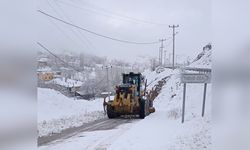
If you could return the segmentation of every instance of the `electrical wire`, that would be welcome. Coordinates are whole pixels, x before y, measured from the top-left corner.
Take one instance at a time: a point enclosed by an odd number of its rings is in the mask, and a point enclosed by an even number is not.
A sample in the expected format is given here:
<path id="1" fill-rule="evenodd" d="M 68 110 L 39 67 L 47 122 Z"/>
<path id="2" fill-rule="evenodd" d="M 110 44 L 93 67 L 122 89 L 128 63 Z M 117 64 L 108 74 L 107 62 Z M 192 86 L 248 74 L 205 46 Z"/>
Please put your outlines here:
<path id="1" fill-rule="evenodd" d="M 119 13 L 104 9 L 105 8 L 95 7 L 97 8 L 91 7 L 90 7 L 91 9 L 79 6 L 80 5 L 75 5 L 66 1 L 62 1 L 58 0 L 60 1 L 56 1 L 66 5 L 79 9 L 93 13 L 98 14 L 104 16 L 111 17 L 117 19 L 121 19 L 127 21 L 131 21 L 139 23 L 149 24 L 161 26 L 168 26 L 168 24 L 154 22 L 146 20 L 136 18 L 124 15 Z M 103 12 L 98 12 L 101 11 Z"/>
<path id="2" fill-rule="evenodd" d="M 74 27 L 87 32 L 95 35 L 101 37 L 115 41 L 122 42 L 122 43 L 135 44 L 155 44 L 159 43 L 159 41 L 151 42 L 138 42 L 123 40 L 119 39 L 104 35 L 100 34 L 90 30 L 84 28 L 71 23 L 58 18 L 51 15 L 40 10 L 36 10 L 40 13 L 46 16 L 54 19 L 61 22 Z"/>
<path id="3" fill-rule="evenodd" d="M 70 41 L 74 42 L 76 41 L 72 39 L 71 36 L 68 35 L 67 32 L 66 32 L 58 25 L 57 25 L 56 21 L 51 18 L 48 18 L 48 19 L 55 27 L 56 29 L 57 27 L 58 31 L 60 31 L 64 36 L 70 40 Z M 81 44 L 82 45 L 85 47 L 87 47 L 85 45 Z M 78 44 L 77 42 L 76 44 Z"/>
<path id="4" fill-rule="evenodd" d="M 90 49 L 96 50 L 96 48 L 91 42 L 82 32 L 78 32 L 74 30 L 72 30 L 72 31 L 76 37 L 77 37 L 83 41 L 84 41 L 84 42 L 84 44 L 86 40 L 86 44 L 89 48 L 90 46 Z M 57 2 L 55 0 L 54 2 L 58 9 L 62 12 L 65 17 L 67 21 L 72 21 L 70 19 L 64 11 L 59 4 L 55 3 Z M 84 40 L 83 39 L 84 37 Z"/>
<path id="5" fill-rule="evenodd" d="M 55 54 L 52 52 L 47 48 L 39 42 L 36 43 L 43 49 L 52 55 L 66 65 L 74 70 L 78 72 L 81 72 L 79 70 L 74 67 L 70 65 L 59 57 Z"/>
<path id="6" fill-rule="evenodd" d="M 82 42 L 80 44 L 74 40 L 69 36 L 55 23 L 52 21 L 56 21 L 51 18 L 48 19 L 59 29 L 57 30 L 59 30 L 72 41 L 75 42 L 75 43 L 80 45 L 84 47 L 84 49 L 87 48 L 88 50 L 88 46 L 86 42 L 84 41 L 79 37 L 78 37 L 77 33 L 79 32 L 77 32 L 71 28 L 70 28 L 72 33 L 79 39 L 81 39 Z M 56 14 L 57 15 L 62 18 L 65 18 L 66 16 L 65 17 L 60 14 L 52 5 L 49 0 L 47 0 L 47 2 L 50 7 Z M 66 20 L 69 20 L 67 17 Z M 57 4 L 56 2 L 55 4 Z"/>

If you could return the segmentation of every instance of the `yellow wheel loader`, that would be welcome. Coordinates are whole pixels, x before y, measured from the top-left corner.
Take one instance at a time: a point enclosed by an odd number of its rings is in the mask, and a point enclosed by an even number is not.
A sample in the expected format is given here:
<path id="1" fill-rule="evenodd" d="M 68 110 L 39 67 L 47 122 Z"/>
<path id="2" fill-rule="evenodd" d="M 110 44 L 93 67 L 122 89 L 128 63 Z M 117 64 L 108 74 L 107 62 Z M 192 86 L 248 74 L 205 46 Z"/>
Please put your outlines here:
<path id="1" fill-rule="evenodd" d="M 131 72 L 127 74 L 122 74 L 122 84 L 117 86 L 116 87 L 116 92 L 113 100 L 109 100 L 108 102 L 104 101 L 104 104 L 106 107 L 107 114 L 109 118 L 114 118 L 118 117 L 122 115 L 139 115 L 139 117 L 143 119 L 150 113 L 155 111 L 154 107 L 153 106 L 153 101 L 147 98 L 146 93 L 146 84 L 147 84 L 144 80 L 144 78 L 141 73 L 135 73 Z"/>

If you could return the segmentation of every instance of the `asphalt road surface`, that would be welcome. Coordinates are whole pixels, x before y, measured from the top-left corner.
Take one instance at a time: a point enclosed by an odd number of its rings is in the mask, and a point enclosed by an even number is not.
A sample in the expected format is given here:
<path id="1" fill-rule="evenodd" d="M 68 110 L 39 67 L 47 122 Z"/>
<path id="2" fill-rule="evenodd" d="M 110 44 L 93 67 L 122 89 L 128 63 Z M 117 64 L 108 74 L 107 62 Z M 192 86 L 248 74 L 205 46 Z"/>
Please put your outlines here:
<path id="1" fill-rule="evenodd" d="M 85 132 L 101 130 L 108 130 L 113 129 L 122 124 L 130 123 L 133 122 L 139 119 L 130 119 L 124 118 L 110 119 L 107 118 L 99 120 L 89 123 L 83 124 L 82 126 L 78 127 L 70 128 L 65 130 L 60 133 L 56 133 L 49 136 L 39 137 L 38 138 L 38 146 L 41 146 L 48 145 L 53 142 L 54 143 L 58 142 L 62 142 L 64 140 L 74 136 L 80 133 Z"/>

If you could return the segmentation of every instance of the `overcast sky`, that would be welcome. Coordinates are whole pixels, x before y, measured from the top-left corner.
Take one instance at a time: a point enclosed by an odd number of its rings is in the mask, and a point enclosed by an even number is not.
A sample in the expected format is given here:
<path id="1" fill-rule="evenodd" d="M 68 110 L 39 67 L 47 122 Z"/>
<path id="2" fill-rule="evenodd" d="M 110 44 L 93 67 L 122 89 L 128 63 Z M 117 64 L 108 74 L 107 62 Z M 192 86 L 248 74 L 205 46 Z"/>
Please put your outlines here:
<path id="1" fill-rule="evenodd" d="M 175 30 L 179 33 L 176 36 L 176 53 L 179 55 L 184 55 L 192 57 L 196 56 L 202 49 L 202 47 L 211 41 L 211 0 L 134 0 L 40 0 L 37 5 L 37 9 L 43 10 L 43 11 L 59 18 L 100 34 L 123 40 L 139 42 L 148 42 L 157 41 L 161 38 L 169 39 L 172 35 L 172 31 L 167 25 L 178 24 L 181 26 Z M 39 29 L 38 40 L 49 48 L 54 51 L 66 51 L 83 52 L 107 57 L 134 61 L 140 55 L 145 55 L 154 57 L 158 57 L 158 51 L 160 44 L 146 45 L 139 45 L 123 43 L 107 39 L 88 33 L 49 18 L 39 13 Z M 172 39 L 165 42 L 167 57 L 172 51 Z"/>

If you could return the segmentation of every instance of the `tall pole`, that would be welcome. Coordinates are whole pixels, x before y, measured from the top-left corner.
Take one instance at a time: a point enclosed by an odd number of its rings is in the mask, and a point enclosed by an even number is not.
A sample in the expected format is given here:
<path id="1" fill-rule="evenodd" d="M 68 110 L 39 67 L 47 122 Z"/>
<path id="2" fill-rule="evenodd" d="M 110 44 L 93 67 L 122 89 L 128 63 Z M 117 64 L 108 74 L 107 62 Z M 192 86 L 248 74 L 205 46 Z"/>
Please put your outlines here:
<path id="1" fill-rule="evenodd" d="M 204 117 L 205 109 L 205 105 L 206 95 L 207 83 L 205 83 L 204 86 L 203 100 L 202 109 L 202 117 Z"/>
<path id="2" fill-rule="evenodd" d="M 161 48 L 159 48 L 159 67 L 161 64 Z"/>
<path id="3" fill-rule="evenodd" d="M 164 43 L 163 42 L 167 40 L 165 39 L 161 39 L 159 40 L 161 43 L 161 45 L 159 49 L 159 63 L 161 67 L 162 65 L 163 53 Z"/>
<path id="4" fill-rule="evenodd" d="M 164 67 L 166 67 L 166 59 L 167 61 L 166 54 L 166 49 L 164 52 Z"/>
<path id="5" fill-rule="evenodd" d="M 170 68 L 171 60 L 171 54 L 170 52 L 169 57 L 168 65 Z"/>
<path id="6" fill-rule="evenodd" d="M 105 68 L 107 72 L 106 71 L 107 75 L 107 84 L 108 96 L 110 102 L 110 92 L 109 79 L 109 71 L 108 70 L 113 67 L 111 66 L 105 66 Z"/>
<path id="7" fill-rule="evenodd" d="M 109 102 L 110 100 L 110 93 L 109 80 L 109 76 L 108 67 L 106 67 L 107 73 L 107 82 L 108 92 Z"/>
<path id="8" fill-rule="evenodd" d="M 186 91 L 186 83 L 184 83 L 183 90 L 183 98 L 182 111 L 182 123 L 184 123 L 185 111 L 185 105 Z"/>
<path id="9" fill-rule="evenodd" d="M 173 29 L 173 61 L 172 64 L 173 62 L 172 66 L 173 70 L 175 66 L 174 62 L 175 63 L 174 59 L 175 61 L 175 37 L 176 33 L 175 32 L 175 28 L 178 28 L 180 26 L 178 25 L 171 25 L 173 26 L 169 25 L 170 26 L 168 27 Z"/>

